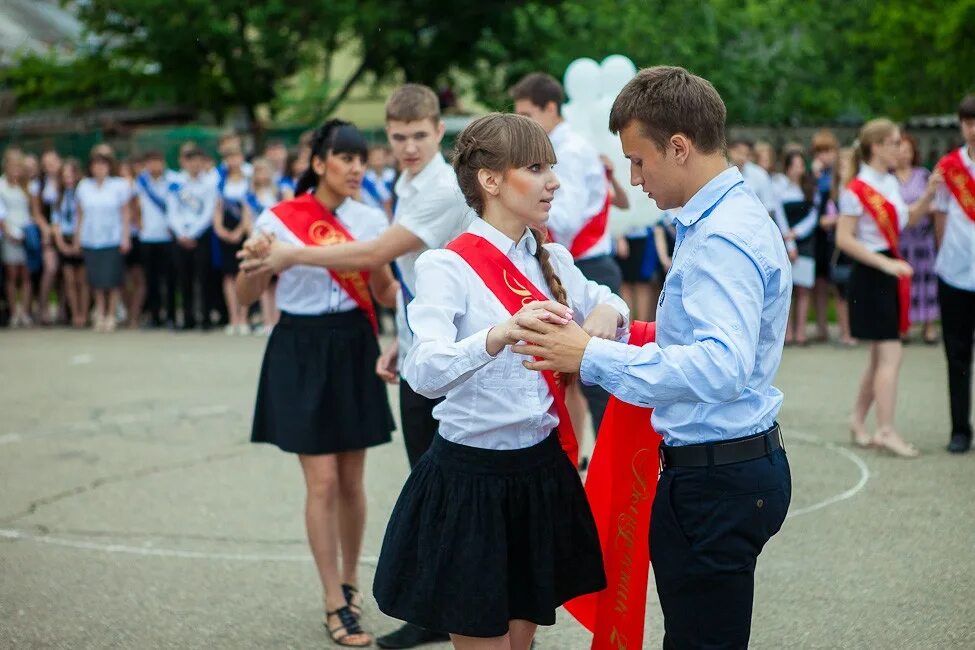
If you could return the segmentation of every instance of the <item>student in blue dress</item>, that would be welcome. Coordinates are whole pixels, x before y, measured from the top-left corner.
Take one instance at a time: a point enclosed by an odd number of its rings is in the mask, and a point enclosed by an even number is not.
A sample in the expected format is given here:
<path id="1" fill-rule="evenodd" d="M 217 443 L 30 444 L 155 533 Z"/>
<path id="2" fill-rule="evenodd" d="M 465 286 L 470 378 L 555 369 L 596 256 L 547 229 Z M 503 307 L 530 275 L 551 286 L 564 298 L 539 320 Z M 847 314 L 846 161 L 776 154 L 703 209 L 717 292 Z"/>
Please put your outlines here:
<path id="1" fill-rule="evenodd" d="M 52 237 L 60 258 L 60 265 L 64 279 L 64 292 L 73 328 L 83 328 L 87 324 L 90 295 L 77 230 L 76 188 L 83 176 L 81 164 L 77 159 L 69 158 L 63 162 L 57 178 L 58 196 L 53 205 L 51 215 Z"/>

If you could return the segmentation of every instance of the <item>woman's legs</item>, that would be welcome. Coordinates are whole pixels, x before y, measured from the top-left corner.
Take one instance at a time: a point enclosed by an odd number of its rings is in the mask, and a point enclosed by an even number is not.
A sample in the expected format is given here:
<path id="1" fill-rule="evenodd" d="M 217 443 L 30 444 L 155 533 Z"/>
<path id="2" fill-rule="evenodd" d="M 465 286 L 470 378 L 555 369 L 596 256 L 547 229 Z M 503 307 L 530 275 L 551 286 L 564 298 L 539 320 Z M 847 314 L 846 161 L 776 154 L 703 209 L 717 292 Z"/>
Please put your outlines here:
<path id="1" fill-rule="evenodd" d="M 816 315 L 816 339 L 822 341 L 828 340 L 828 324 L 827 317 L 830 288 L 830 283 L 828 279 L 823 277 L 817 277 L 813 289 L 815 301 Z"/>
<path id="2" fill-rule="evenodd" d="M 874 400 L 875 377 L 879 358 L 878 343 L 872 343 L 870 350 L 870 357 L 866 368 L 861 378 L 858 394 L 849 423 L 851 433 L 854 443 L 860 446 L 868 446 L 870 442 L 870 437 L 866 430 L 865 419 Z"/>
<path id="3" fill-rule="evenodd" d="M 529 650 L 537 628 L 537 624 L 524 620 L 517 619 L 509 621 L 509 633 L 502 636 L 489 638 L 473 637 L 451 634 L 451 640 L 456 650 Z"/>
<path id="4" fill-rule="evenodd" d="M 794 328 L 794 339 L 797 344 L 803 345 L 807 342 L 806 331 L 806 326 L 808 319 L 811 295 L 811 289 L 803 287 L 796 287 L 796 304 Z"/>
<path id="5" fill-rule="evenodd" d="M 117 312 L 117 307 L 121 294 L 121 289 L 117 287 L 107 291 L 107 307 L 103 322 L 105 331 L 114 331 L 117 326 L 116 316 Z"/>
<path id="6" fill-rule="evenodd" d="M 104 289 L 96 289 L 93 290 L 94 295 L 95 313 L 93 328 L 97 331 L 102 331 L 105 327 L 107 295 L 108 291 Z M 115 318 L 113 313 L 112 318 Z"/>
<path id="7" fill-rule="evenodd" d="M 78 327 L 79 315 L 81 312 L 80 297 L 77 276 L 78 268 L 67 264 L 63 268 L 64 285 L 64 299 L 68 306 L 72 317 L 72 324 Z"/>
<path id="8" fill-rule="evenodd" d="M 17 299 L 17 287 L 19 276 L 19 265 L 15 265 L 5 264 L 5 271 L 4 275 L 7 304 L 10 311 L 10 323 L 12 327 L 20 325 L 20 316 Z"/>
<path id="9" fill-rule="evenodd" d="M 146 297 L 146 277 L 144 269 L 142 265 L 136 265 L 127 269 L 125 274 L 127 282 L 128 289 L 126 293 L 126 309 L 128 316 L 128 320 L 127 324 L 130 328 L 134 328 L 140 325 Z"/>
<path id="10" fill-rule="evenodd" d="M 875 444 L 882 446 L 899 455 L 909 457 L 918 455 L 917 450 L 901 438 L 894 426 L 894 421 L 899 373 L 903 355 L 903 346 L 900 340 L 882 341 L 875 344 L 878 350 L 878 360 L 874 380 L 874 394 L 876 403 L 877 431 L 874 437 Z"/>
<path id="11" fill-rule="evenodd" d="M 89 286 L 86 273 L 84 267 L 76 267 L 76 281 L 78 289 L 79 301 L 79 311 L 74 317 L 76 326 L 83 327 L 88 323 L 91 304 L 91 298 Z"/>
<path id="12" fill-rule="evenodd" d="M 357 570 L 364 535 L 366 519 L 366 498 L 364 483 L 365 450 L 337 453 L 339 498 L 338 505 L 338 528 L 342 559 L 342 582 L 358 588 Z"/>
<path id="13" fill-rule="evenodd" d="M 527 620 L 516 619 L 509 621 L 509 633 L 511 650 L 529 650 L 533 639 L 537 629 L 537 625 Z"/>
<path id="14" fill-rule="evenodd" d="M 849 304 L 846 299 L 838 295 L 836 299 L 836 304 L 837 318 L 840 334 L 840 343 L 849 344 L 855 342 L 851 335 L 849 315 Z"/>
<path id="15" fill-rule="evenodd" d="M 227 307 L 230 327 L 237 329 L 244 327 L 247 323 L 247 315 L 246 308 L 241 307 L 237 298 L 235 286 L 235 278 L 231 275 L 224 275 L 222 282 L 223 292 Z"/>
<path id="16" fill-rule="evenodd" d="M 42 322 L 46 324 L 52 324 L 54 320 L 49 317 L 49 298 L 58 276 L 59 260 L 57 251 L 52 245 L 48 245 L 43 248 L 43 270 L 40 283 L 40 289 L 38 299 L 39 316 Z M 60 313 L 60 299 L 55 302 Z"/>

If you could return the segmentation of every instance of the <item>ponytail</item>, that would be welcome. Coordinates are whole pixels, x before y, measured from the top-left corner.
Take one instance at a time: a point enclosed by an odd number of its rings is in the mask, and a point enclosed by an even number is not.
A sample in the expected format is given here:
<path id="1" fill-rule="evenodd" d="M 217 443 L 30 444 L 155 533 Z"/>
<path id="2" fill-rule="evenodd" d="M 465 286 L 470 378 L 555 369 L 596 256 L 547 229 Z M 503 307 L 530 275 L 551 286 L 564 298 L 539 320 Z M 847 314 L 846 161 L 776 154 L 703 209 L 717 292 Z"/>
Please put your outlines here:
<path id="1" fill-rule="evenodd" d="M 550 291 L 558 302 L 570 308 L 567 293 L 551 262 L 551 255 L 544 245 L 547 236 L 540 230 L 533 228 L 529 228 L 536 242 L 535 256 L 541 267 L 544 278 Z M 560 373 L 562 383 L 565 387 L 575 382 L 576 374 Z"/>

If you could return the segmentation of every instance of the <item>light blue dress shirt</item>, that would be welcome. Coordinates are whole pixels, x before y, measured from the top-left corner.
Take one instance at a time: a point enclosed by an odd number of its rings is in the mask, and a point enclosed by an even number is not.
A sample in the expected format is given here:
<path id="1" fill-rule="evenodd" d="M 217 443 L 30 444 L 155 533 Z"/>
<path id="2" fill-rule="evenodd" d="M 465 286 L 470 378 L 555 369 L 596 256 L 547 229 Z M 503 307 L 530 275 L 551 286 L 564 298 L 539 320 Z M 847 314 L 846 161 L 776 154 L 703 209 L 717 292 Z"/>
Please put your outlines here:
<path id="1" fill-rule="evenodd" d="M 781 233 L 756 195 L 745 187 L 738 168 L 730 167 L 701 188 L 674 217 L 678 233 L 672 268 L 666 279 L 657 312 L 656 343 L 638 347 L 612 341 L 592 339 L 585 350 L 580 376 L 585 383 L 598 384 L 625 402 L 654 408 L 652 423 L 667 445 L 688 445 L 728 440 L 760 432 L 773 426 L 784 396 L 772 383 L 780 364 L 792 290 L 791 267 Z"/>

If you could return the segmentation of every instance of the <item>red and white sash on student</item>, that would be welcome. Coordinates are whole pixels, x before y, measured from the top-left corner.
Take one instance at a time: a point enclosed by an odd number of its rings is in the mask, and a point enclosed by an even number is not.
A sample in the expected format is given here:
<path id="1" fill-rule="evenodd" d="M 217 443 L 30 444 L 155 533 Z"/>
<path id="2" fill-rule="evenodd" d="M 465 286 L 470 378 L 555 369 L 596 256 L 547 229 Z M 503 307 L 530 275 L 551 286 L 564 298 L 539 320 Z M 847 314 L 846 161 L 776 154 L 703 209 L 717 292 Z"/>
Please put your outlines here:
<path id="1" fill-rule="evenodd" d="M 597 244 L 604 235 L 608 226 L 608 220 L 611 203 L 611 194 L 608 187 L 601 211 L 587 221 L 571 243 L 569 250 L 572 255 L 573 259 L 579 259 Z"/>
<path id="2" fill-rule="evenodd" d="M 637 650 L 643 647 L 645 612 L 651 550 L 648 543 L 652 508 L 659 472 L 658 450 L 661 439 L 651 426 L 652 409 L 630 405 L 612 396 L 605 411 L 585 484 L 585 488 L 598 530 L 607 580 L 607 589 L 566 602 L 566 609 L 585 627 L 593 633 L 592 650 Z M 631 324 L 629 344 L 641 346 L 655 340 L 655 324 L 636 321 Z"/>
<path id="3" fill-rule="evenodd" d="M 449 243 L 446 248 L 458 254 L 474 271 L 508 311 L 513 315 L 519 311 L 527 304 L 533 301 L 544 301 L 549 299 L 524 276 L 507 256 L 485 239 L 471 233 L 464 233 Z M 553 397 L 559 419 L 558 434 L 561 446 L 574 465 L 578 465 L 578 447 L 571 421 L 565 403 L 565 390 L 561 383 L 557 373 L 543 370 L 542 374 Z"/>
<path id="4" fill-rule="evenodd" d="M 975 179 L 969 171 L 963 161 L 960 148 L 941 158 L 937 166 L 942 172 L 946 185 L 967 217 L 975 223 Z"/>
<path id="5" fill-rule="evenodd" d="M 861 179 L 855 178 L 846 187 L 857 196 L 866 211 L 873 219 L 879 231 L 887 243 L 890 253 L 897 259 L 902 259 L 899 250 L 900 225 L 896 209 L 881 193 Z M 909 314 L 911 283 L 911 277 L 898 277 L 899 319 L 899 331 L 902 335 L 909 330 L 910 324 Z"/>
<path id="6" fill-rule="evenodd" d="M 319 245 L 324 246 L 355 241 L 355 239 L 330 210 L 320 203 L 313 194 L 309 193 L 290 200 L 279 203 L 270 209 L 281 222 L 303 243 L 308 246 Z M 374 304 L 369 289 L 369 273 L 364 271 L 338 271 L 327 269 L 332 278 L 356 303 L 369 319 L 375 331 L 378 335 L 378 322 Z"/>

